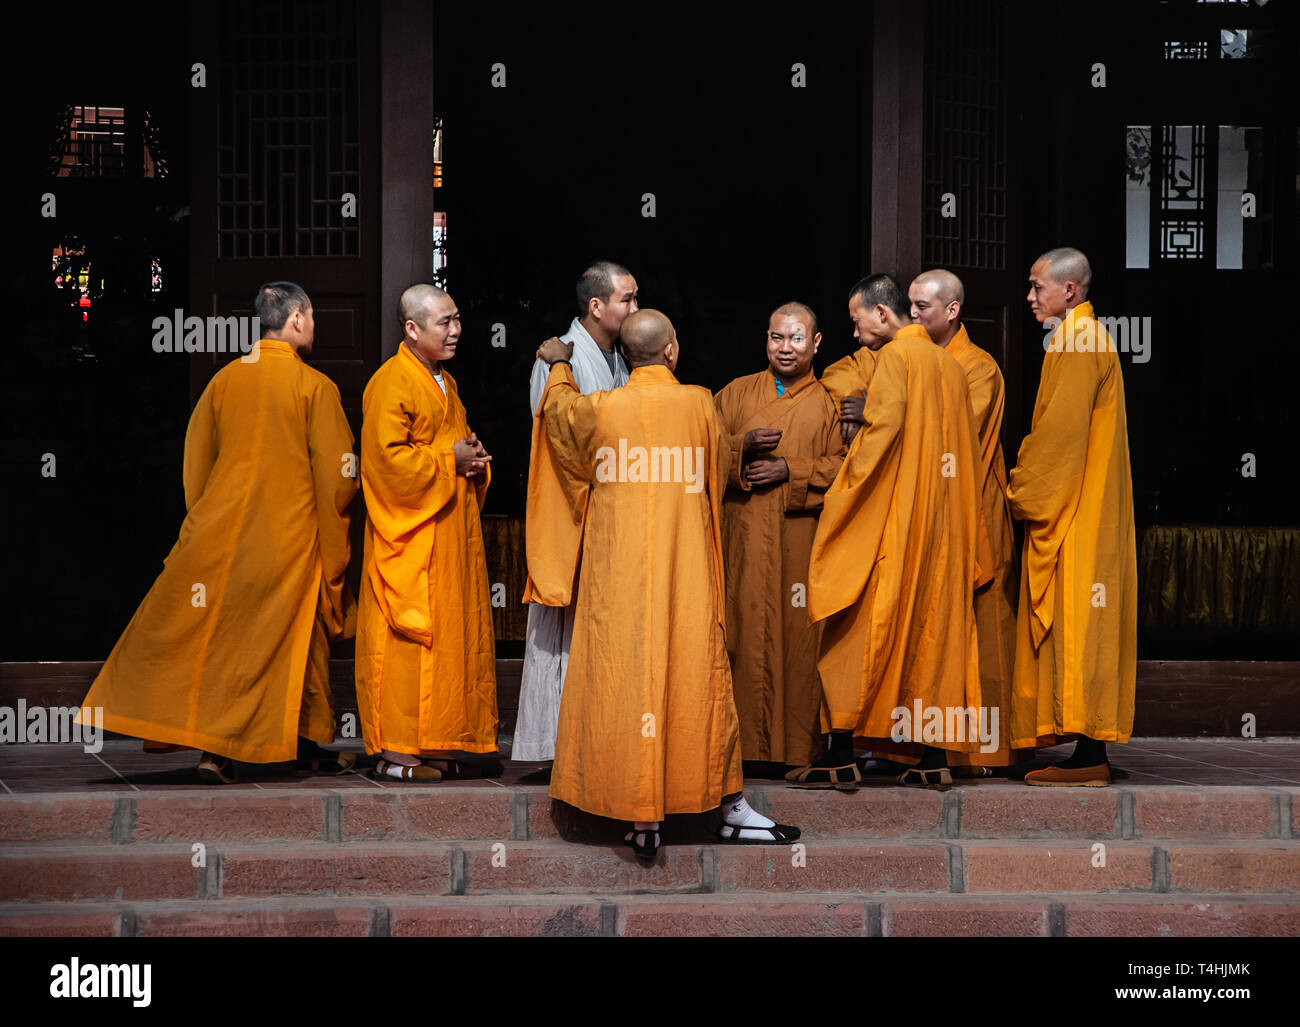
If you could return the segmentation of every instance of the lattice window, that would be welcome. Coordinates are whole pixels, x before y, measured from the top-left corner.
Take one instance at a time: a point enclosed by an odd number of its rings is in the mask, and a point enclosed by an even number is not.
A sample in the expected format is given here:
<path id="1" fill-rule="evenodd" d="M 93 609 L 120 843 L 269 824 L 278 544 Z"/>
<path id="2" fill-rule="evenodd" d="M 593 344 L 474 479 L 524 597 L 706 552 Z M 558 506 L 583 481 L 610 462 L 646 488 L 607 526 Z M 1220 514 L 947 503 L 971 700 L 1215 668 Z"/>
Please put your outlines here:
<path id="1" fill-rule="evenodd" d="M 998 4 L 936 0 L 927 7 L 925 55 L 924 193 L 923 262 L 928 266 L 1005 270 L 1007 258 L 1007 141 L 1005 107 L 1006 38 L 998 17 Z"/>
<path id="2" fill-rule="evenodd" d="M 166 177 L 166 170 L 157 133 L 146 110 L 140 118 L 135 145 L 140 149 L 132 149 L 127 110 L 121 107 L 68 105 L 61 111 L 56 125 L 57 143 L 51 155 L 50 171 L 55 177 L 66 178 Z"/>
<path id="3" fill-rule="evenodd" d="M 358 13 L 356 4 L 347 0 L 311 0 L 282 4 L 263 4 L 237 0 L 223 4 L 218 40 L 218 256 L 223 257 L 358 257 L 359 229 L 356 217 L 344 218 L 344 195 L 360 196 Z"/>

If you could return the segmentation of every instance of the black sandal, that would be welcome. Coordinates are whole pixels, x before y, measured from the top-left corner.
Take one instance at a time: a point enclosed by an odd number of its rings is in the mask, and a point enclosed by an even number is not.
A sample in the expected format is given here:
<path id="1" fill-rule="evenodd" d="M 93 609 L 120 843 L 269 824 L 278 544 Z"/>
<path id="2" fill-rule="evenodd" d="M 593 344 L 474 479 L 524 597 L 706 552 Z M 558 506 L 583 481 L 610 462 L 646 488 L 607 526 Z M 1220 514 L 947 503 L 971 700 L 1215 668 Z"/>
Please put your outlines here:
<path id="1" fill-rule="evenodd" d="M 720 839 L 733 844 L 776 844 L 792 842 L 800 837 L 801 832 L 799 828 L 786 825 L 774 824 L 770 827 L 740 826 L 722 823 L 719 833 Z M 771 837 L 765 838 L 742 838 L 741 833 L 746 831 L 757 832 L 765 832 Z"/>
<path id="2" fill-rule="evenodd" d="M 629 843 L 637 857 L 643 860 L 652 861 L 656 858 L 661 842 L 660 829 L 635 829 L 624 836 L 624 841 Z M 646 843 L 653 837 L 653 845 L 636 842 L 637 837 L 643 838 Z"/>

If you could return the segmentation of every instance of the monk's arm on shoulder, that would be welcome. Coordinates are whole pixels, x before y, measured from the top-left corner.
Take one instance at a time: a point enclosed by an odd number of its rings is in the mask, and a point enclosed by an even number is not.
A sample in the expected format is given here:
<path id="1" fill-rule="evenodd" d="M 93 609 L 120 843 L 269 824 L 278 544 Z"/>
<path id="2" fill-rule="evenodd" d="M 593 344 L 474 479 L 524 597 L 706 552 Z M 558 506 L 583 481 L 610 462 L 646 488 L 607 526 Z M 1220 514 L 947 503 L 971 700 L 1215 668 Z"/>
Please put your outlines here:
<path id="1" fill-rule="evenodd" d="M 346 573 L 349 561 L 349 542 L 350 506 L 358 487 L 357 462 L 353 449 L 354 440 L 342 408 L 338 388 L 331 382 L 322 384 L 308 399 L 308 446 L 316 503 L 316 513 L 324 592 L 331 606 L 324 619 L 333 636 L 341 632 L 346 611 Z"/>
<path id="2" fill-rule="evenodd" d="M 612 393 L 600 392 L 585 397 L 578 388 L 567 363 L 552 364 L 539 412 L 547 438 L 563 462 L 575 466 L 580 463 L 586 463 L 594 433 L 597 409 L 605 397 Z"/>
<path id="3" fill-rule="evenodd" d="M 187 510 L 192 509 L 202 494 L 215 463 L 217 454 L 215 413 L 213 408 L 214 396 L 214 383 L 210 382 L 201 395 L 188 424 L 185 440 L 183 463 L 183 485 Z"/>
<path id="4" fill-rule="evenodd" d="M 1022 442 L 1015 467 L 1009 473 L 1008 498 L 1013 514 L 1017 519 L 1033 522 L 1052 522 L 1077 502 L 1086 460 L 1091 419 L 1099 382 L 1097 354 L 1061 351 L 1045 354 L 1036 408 L 1038 414 L 1029 434 Z"/>

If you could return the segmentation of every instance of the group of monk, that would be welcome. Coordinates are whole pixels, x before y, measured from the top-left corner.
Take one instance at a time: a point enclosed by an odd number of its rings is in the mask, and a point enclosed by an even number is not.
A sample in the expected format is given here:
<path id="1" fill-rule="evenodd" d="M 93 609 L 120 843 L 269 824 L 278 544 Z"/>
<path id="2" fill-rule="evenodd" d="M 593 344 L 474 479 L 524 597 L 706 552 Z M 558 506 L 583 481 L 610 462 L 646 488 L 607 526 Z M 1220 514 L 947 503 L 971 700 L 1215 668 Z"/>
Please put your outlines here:
<path id="1" fill-rule="evenodd" d="M 540 346 L 531 379 L 532 432 L 526 525 L 528 623 L 513 760 L 551 762 L 550 795 L 592 814 L 630 823 L 625 839 L 639 858 L 655 859 L 665 815 L 721 810 L 720 840 L 756 844 L 794 841 L 800 831 L 757 813 L 743 798 L 743 773 L 781 772 L 792 787 L 858 789 L 863 766 L 892 767 L 899 785 L 946 790 L 955 777 L 1015 776 L 1034 786 L 1102 786 L 1111 780 L 1105 743 L 1129 741 L 1136 670 L 1136 558 L 1123 386 L 1118 354 L 1087 300 L 1092 274 L 1084 254 L 1064 247 L 1044 253 L 1030 269 L 1030 311 L 1050 328 L 1031 426 L 1009 473 L 1002 454 L 1004 376 L 963 325 L 964 285 L 949 270 L 924 271 L 905 289 L 888 274 L 872 274 L 851 287 L 847 305 L 857 349 L 816 376 L 812 365 L 823 338 L 813 309 L 796 301 L 775 308 L 764 331 L 767 366 L 712 393 L 675 378 L 682 344 L 664 313 L 639 307 L 637 281 L 624 266 L 601 261 L 582 272 L 570 330 Z M 452 297 L 431 285 L 414 285 L 400 297 L 401 344 L 366 386 L 359 455 L 333 383 L 303 362 L 314 337 L 311 301 L 296 284 L 263 285 L 253 307 L 266 331 L 252 360 L 235 360 L 216 374 L 199 400 L 186 436 L 184 479 L 188 513 L 165 567 L 86 696 L 109 730 L 145 739 L 146 749 L 197 748 L 204 781 L 234 781 L 238 763 L 295 762 L 299 772 L 346 772 L 356 755 L 321 747 L 335 739 L 327 661 L 330 640 L 356 633 L 356 688 L 364 745 L 379 779 L 429 781 L 473 775 L 476 757 L 497 754 L 495 655 L 480 514 L 492 459 L 473 431 L 446 363 L 456 355 L 461 321 Z M 359 486 L 367 507 L 358 613 L 347 586 L 349 506 Z M 1023 773 L 1034 749 L 1077 740 L 1065 762 Z M 1012 519 L 1024 522 L 1023 556 L 1017 560 Z"/>

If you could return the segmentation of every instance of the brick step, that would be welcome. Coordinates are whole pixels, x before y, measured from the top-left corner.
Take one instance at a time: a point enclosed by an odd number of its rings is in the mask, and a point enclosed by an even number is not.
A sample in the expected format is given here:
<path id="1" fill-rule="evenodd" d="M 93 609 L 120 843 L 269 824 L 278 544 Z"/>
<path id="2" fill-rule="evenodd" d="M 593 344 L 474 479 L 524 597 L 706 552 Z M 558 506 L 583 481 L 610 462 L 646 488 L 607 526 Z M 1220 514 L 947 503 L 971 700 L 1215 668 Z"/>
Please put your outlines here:
<path id="1" fill-rule="evenodd" d="M 317 783 L 286 787 L 178 789 L 161 792 L 60 792 L 0 796 L 0 843 L 153 845 L 175 842 L 232 843 L 312 841 L 524 841 L 562 838 L 574 842 L 616 842 L 626 828 L 551 800 L 544 787 L 490 783 L 324 788 Z M 750 782 L 746 793 L 754 807 L 781 822 L 800 826 L 805 839 L 1078 839 L 1285 840 L 1300 837 L 1296 822 L 1299 787 L 1116 785 L 1105 789 L 1038 789 L 1007 782 L 968 783 L 941 794 L 873 782 L 855 793 L 801 790 Z M 670 817 L 665 830 L 668 842 L 709 844 L 715 841 L 716 816 Z"/>
<path id="2" fill-rule="evenodd" d="M 809 937 L 1188 936 L 1203 937 L 1300 936 L 1300 896 L 1245 896 L 1214 893 L 1192 896 L 1165 894 L 1086 896 L 1058 893 L 905 896 L 874 899 L 841 893 L 803 893 L 796 896 L 737 893 L 697 895 L 450 896 L 382 895 L 354 898 L 236 899 L 32 905 L 0 902 L 0 937 L 321 936 L 805 936 Z"/>
<path id="3" fill-rule="evenodd" d="M 665 845 L 656 864 L 644 868 L 624 846 L 577 845 L 562 841 L 371 842 L 215 843 L 198 852 L 190 845 L 170 843 L 152 845 L 10 846 L 0 853 L 0 902 L 119 901 L 304 896 L 354 896 L 413 892 L 426 895 L 499 894 L 767 893 L 842 892 L 857 894 L 1070 892 L 1077 893 L 1300 893 L 1300 840 L 1255 840 L 1210 843 L 1070 840 L 859 840 L 823 839 L 792 846 Z"/>

